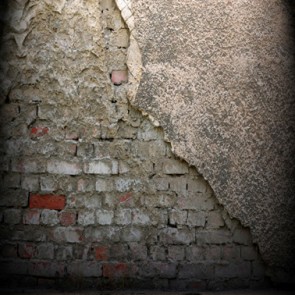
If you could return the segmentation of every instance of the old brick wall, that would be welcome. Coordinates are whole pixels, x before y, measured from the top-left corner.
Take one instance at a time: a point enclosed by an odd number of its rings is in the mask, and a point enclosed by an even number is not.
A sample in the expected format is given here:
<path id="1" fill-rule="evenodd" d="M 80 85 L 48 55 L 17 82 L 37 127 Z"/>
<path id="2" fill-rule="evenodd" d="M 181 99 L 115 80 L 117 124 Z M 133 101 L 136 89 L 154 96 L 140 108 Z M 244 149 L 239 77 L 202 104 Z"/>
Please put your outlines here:
<path id="1" fill-rule="evenodd" d="M 10 1 L 8 13 L 1 17 L 5 23 L 1 56 L 1 172 L 0 224 L 1 246 L 1 282 L 2 286 L 81 287 L 114 288 L 221 289 L 225 288 L 257 286 L 265 283 L 265 268 L 248 229 L 242 227 L 238 221 L 230 218 L 223 207 L 219 205 L 210 186 L 195 169 L 174 156 L 161 128 L 154 127 L 147 118 L 128 104 L 126 94 L 128 90 L 128 70 L 126 64 L 126 55 L 129 44 L 129 32 L 113 0 L 69 1 L 31 1 Z"/>

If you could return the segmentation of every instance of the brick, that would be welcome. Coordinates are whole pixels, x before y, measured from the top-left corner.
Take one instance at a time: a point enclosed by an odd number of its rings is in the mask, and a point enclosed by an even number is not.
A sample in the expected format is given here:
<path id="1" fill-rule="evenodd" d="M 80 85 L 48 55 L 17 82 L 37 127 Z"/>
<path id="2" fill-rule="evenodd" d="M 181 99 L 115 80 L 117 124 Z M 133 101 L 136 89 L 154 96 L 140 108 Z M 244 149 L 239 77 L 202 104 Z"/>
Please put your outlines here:
<path id="1" fill-rule="evenodd" d="M 221 260 L 221 248 L 218 246 L 208 246 L 210 247 L 205 247 L 204 251 L 205 255 L 206 262 L 207 261 L 217 261 Z"/>
<path id="2" fill-rule="evenodd" d="M 102 275 L 102 271 L 101 264 L 95 261 L 76 261 L 68 264 L 67 269 L 68 269 L 68 273 L 70 276 L 81 277 L 99 277 Z"/>
<path id="3" fill-rule="evenodd" d="M 222 248 L 222 259 L 227 260 L 225 261 L 230 261 L 235 260 L 240 258 L 240 247 L 235 245 L 224 245 Z"/>
<path id="4" fill-rule="evenodd" d="M 207 222 L 206 227 L 210 229 L 217 229 L 224 226 L 224 221 L 220 212 L 218 211 L 211 211 L 213 212 L 209 212 L 207 218 Z"/>
<path id="5" fill-rule="evenodd" d="M 127 242 L 137 242 L 141 241 L 143 234 L 141 230 L 137 228 L 133 227 L 129 228 L 124 228 L 121 232 L 121 240 Z"/>
<path id="6" fill-rule="evenodd" d="M 90 225 L 95 223 L 95 218 L 94 211 L 92 210 L 83 210 L 85 211 L 80 211 L 78 215 L 78 224 L 80 224 L 84 226 Z"/>
<path id="7" fill-rule="evenodd" d="M 97 192 L 109 192 L 113 190 L 113 184 L 111 180 L 110 179 L 106 180 L 108 179 L 97 179 L 96 181 L 96 185 L 95 187 Z"/>
<path id="8" fill-rule="evenodd" d="M 248 247 L 246 246 L 242 246 L 241 249 L 241 258 L 245 260 L 256 260 L 258 258 L 258 254 L 256 250 L 253 246 Z"/>
<path id="9" fill-rule="evenodd" d="M 17 245 L 15 244 L 3 244 L 5 245 L 1 245 L 0 251 L 0 255 L 5 258 L 16 258 L 17 256 Z"/>
<path id="10" fill-rule="evenodd" d="M 197 178 L 199 179 L 189 179 L 187 182 L 187 187 L 189 192 L 198 193 L 206 193 L 209 188 L 209 186 L 205 180 L 201 178 Z"/>
<path id="11" fill-rule="evenodd" d="M 10 174 L 4 174 L 4 177 L 2 183 L 1 182 L 2 187 L 11 188 L 19 188 L 20 186 L 21 181 L 20 174 L 12 173 L 8 173 Z"/>
<path id="12" fill-rule="evenodd" d="M 45 243 L 47 244 L 39 244 L 36 249 L 36 257 L 40 259 L 53 259 L 54 257 L 54 245 L 49 243 Z"/>
<path id="13" fill-rule="evenodd" d="M 123 48 L 127 48 L 129 44 L 129 34 L 127 29 L 119 29 L 113 39 L 112 41 L 111 39 L 111 45 L 116 47 Z M 124 80 L 124 82 L 128 82 L 126 81 Z"/>
<path id="14" fill-rule="evenodd" d="M 209 264 L 197 263 L 184 263 L 186 264 L 181 264 L 179 267 L 179 278 L 182 279 L 190 279 L 194 278 L 203 279 L 213 279 L 214 277 L 214 266 Z"/>
<path id="15" fill-rule="evenodd" d="M 196 240 L 198 244 L 198 245 L 211 244 L 224 244 L 232 242 L 232 239 L 231 234 L 228 230 L 224 229 L 220 229 L 218 230 L 198 230 L 196 233 Z"/>
<path id="16" fill-rule="evenodd" d="M 60 212 L 59 217 L 60 224 L 63 226 L 70 226 L 75 224 L 76 222 L 76 215 L 77 215 L 75 211 L 71 210 L 66 210 L 68 211 L 64 211 Z"/>
<path id="17" fill-rule="evenodd" d="M 205 258 L 205 249 L 202 247 L 194 245 L 192 245 L 186 248 L 186 258 L 188 261 L 195 262 L 203 261 Z"/>
<path id="18" fill-rule="evenodd" d="M 162 261 L 166 260 L 166 248 L 163 247 L 165 246 L 151 246 L 150 249 L 150 254 L 151 258 L 155 261 Z"/>
<path id="19" fill-rule="evenodd" d="M 249 229 L 246 229 L 242 228 L 240 229 L 236 229 L 233 235 L 233 241 L 236 243 L 244 245 L 250 245 L 252 244 L 252 240 L 251 235 Z"/>
<path id="20" fill-rule="evenodd" d="M 190 210 L 188 213 L 187 223 L 189 227 L 204 227 L 206 222 L 206 214 L 203 212 L 197 212 Z"/>
<path id="21" fill-rule="evenodd" d="M 147 259 L 147 248 L 145 244 L 141 243 L 129 243 L 130 254 L 131 256 L 133 261 L 141 260 L 143 261 Z"/>
<path id="22" fill-rule="evenodd" d="M 114 212 L 109 210 L 105 210 L 101 209 L 96 211 L 96 219 L 98 224 L 103 225 L 108 225 L 112 224 L 114 216 Z"/>
<path id="23" fill-rule="evenodd" d="M 53 226 L 59 224 L 58 212 L 56 210 L 44 209 L 41 213 L 41 223 L 46 225 Z"/>
<path id="24" fill-rule="evenodd" d="M 207 198 L 205 194 L 199 193 L 193 193 L 187 192 L 189 193 L 185 196 L 180 196 L 178 199 L 178 207 L 181 209 L 189 209 L 199 211 L 209 211 L 213 209 L 214 209 L 215 202 L 212 200 Z"/>
<path id="25" fill-rule="evenodd" d="M 184 225 L 186 223 L 187 219 L 187 211 L 179 210 L 172 210 L 169 214 L 169 221 L 171 225 Z"/>
<path id="26" fill-rule="evenodd" d="M 155 178 L 154 180 L 156 187 L 157 190 L 160 191 L 165 191 L 169 190 L 170 184 L 169 186 L 170 180 L 167 178 Z"/>
<path id="27" fill-rule="evenodd" d="M 105 246 L 100 246 L 95 248 L 95 259 L 100 261 L 104 261 L 108 260 L 109 256 L 109 251 L 107 247 Z"/>
<path id="28" fill-rule="evenodd" d="M 43 136 L 48 134 L 49 130 L 49 128 L 47 127 L 32 127 L 30 131 L 30 134 L 32 138 L 42 137 Z"/>
<path id="29" fill-rule="evenodd" d="M 182 246 L 169 246 L 168 251 L 168 260 L 171 261 L 180 261 L 184 260 L 185 254 L 185 248 Z"/>
<path id="30" fill-rule="evenodd" d="M 166 159 L 163 163 L 162 165 L 162 169 L 163 173 L 168 174 L 172 174 L 179 175 L 188 173 L 188 164 L 179 160 L 170 159 Z"/>
<path id="31" fill-rule="evenodd" d="M 126 70 L 113 70 L 111 74 L 111 80 L 114 85 L 118 86 L 124 83 L 128 82 L 128 71 Z"/>
<path id="32" fill-rule="evenodd" d="M 97 161 L 86 163 L 84 165 L 84 172 L 88 174 L 94 174 L 105 175 L 118 174 L 118 163 L 117 161 L 105 160 L 99 160 L 101 161 Z"/>
<path id="33" fill-rule="evenodd" d="M 132 223 L 138 225 L 146 225 L 150 224 L 150 218 L 147 212 L 145 212 L 139 209 L 134 209 L 136 210 L 132 210 Z"/>
<path id="34" fill-rule="evenodd" d="M 28 158 L 24 159 L 12 159 L 11 168 L 11 169 L 14 172 L 27 173 L 41 173 L 45 172 L 45 168 L 44 163 L 35 159 L 31 159 Z"/>
<path id="35" fill-rule="evenodd" d="M 34 209 L 27 209 L 29 210 L 25 210 L 23 214 L 23 224 L 27 224 L 36 225 L 40 224 L 40 210 Z"/>
<path id="36" fill-rule="evenodd" d="M 165 228 L 160 231 L 159 236 L 160 242 L 166 245 L 169 244 L 181 244 L 186 245 L 184 244 L 189 244 L 195 241 L 195 235 L 194 231 L 186 229 L 169 228 Z"/>
<path id="37" fill-rule="evenodd" d="M 6 262 L 4 261 L 0 263 L 0 272 L 1 274 L 12 275 L 27 275 L 28 271 L 28 265 L 27 261 L 10 261 Z M 15 287 L 15 283 L 14 281 L 14 285 Z"/>
<path id="38" fill-rule="evenodd" d="M 31 275 L 39 277 L 53 277 L 51 278 L 59 277 L 63 277 L 65 273 L 64 270 L 65 266 L 63 262 L 42 261 L 41 261 L 37 261 L 39 262 L 33 262 L 29 264 L 28 270 L 28 274 Z"/>
<path id="39" fill-rule="evenodd" d="M 72 246 L 58 246 L 56 250 L 56 260 L 59 261 L 66 261 L 70 260 L 74 258 L 73 254 L 73 250 Z"/>
<path id="40" fill-rule="evenodd" d="M 110 245 L 110 260 L 119 261 L 126 261 L 128 258 L 128 246 L 125 244 L 121 243 L 118 243 Z"/>
<path id="41" fill-rule="evenodd" d="M 54 160 L 50 160 L 47 164 L 47 172 L 52 174 L 71 175 L 77 175 L 81 174 L 82 170 L 80 164 L 75 162 L 70 162 L 64 161 L 58 160 L 60 161 Z"/>
<path id="42" fill-rule="evenodd" d="M 9 159 L 3 158 L 1 158 L 0 161 L 0 171 L 6 171 L 6 173 L 9 169 Z"/>
<path id="43" fill-rule="evenodd" d="M 79 243 L 83 241 L 83 228 L 77 227 L 59 227 L 52 230 L 52 240 L 57 242 L 60 243 L 66 242 L 71 243 Z"/>
<path id="44" fill-rule="evenodd" d="M 18 251 L 19 257 L 26 259 L 30 259 L 35 257 L 36 253 L 36 245 L 32 243 L 22 243 L 18 245 Z"/>
<path id="45" fill-rule="evenodd" d="M 8 209 L 4 211 L 4 223 L 9 224 L 19 224 L 21 221 L 22 215 L 21 217 L 22 211 L 19 209 Z"/>
<path id="46" fill-rule="evenodd" d="M 115 180 L 115 189 L 119 192 L 127 192 L 132 190 L 136 191 L 140 191 L 143 189 L 142 186 L 142 181 L 139 179 L 121 178 L 119 178 Z"/>
<path id="47" fill-rule="evenodd" d="M 19 228 L 15 228 L 14 231 L 10 231 L 11 236 L 11 240 L 16 240 L 31 241 L 38 242 L 45 241 L 46 239 L 46 232 L 44 229 L 33 227 L 35 226 L 24 226 Z"/>
<path id="48" fill-rule="evenodd" d="M 241 278 L 250 277 L 251 273 L 251 266 L 250 262 L 243 262 L 239 263 L 233 263 L 225 265 L 216 265 L 215 270 L 215 274 L 217 278 L 233 278 L 237 277 Z"/>
<path id="49" fill-rule="evenodd" d="M 130 267 L 128 264 L 124 263 L 105 263 L 107 264 L 103 264 L 103 277 L 108 278 L 115 278 L 130 277 L 131 274 Z"/>
<path id="50" fill-rule="evenodd" d="M 29 191 L 38 191 L 39 189 L 39 178 L 38 176 L 30 175 L 25 175 L 22 177 L 21 186 L 22 188 Z"/>
<path id="51" fill-rule="evenodd" d="M 100 242 L 105 241 L 104 232 L 101 228 L 95 228 L 87 227 L 89 228 L 85 228 L 85 239 L 89 242 Z M 113 243 L 114 241 L 114 239 L 112 239 L 112 235 L 110 239 Z"/>
<path id="52" fill-rule="evenodd" d="M 93 192 L 95 189 L 95 185 L 93 179 L 79 179 L 77 183 L 77 191 L 80 192 Z"/>
<path id="53" fill-rule="evenodd" d="M 29 207 L 32 208 L 38 208 L 53 209 L 60 210 L 64 209 L 66 202 L 66 197 L 63 195 L 59 195 L 47 194 L 43 195 L 37 194 L 31 194 L 30 197 L 30 202 Z"/>
<path id="54" fill-rule="evenodd" d="M 115 223 L 121 225 L 127 225 L 131 223 L 131 212 L 133 212 L 129 209 L 119 209 L 116 211 L 115 218 Z"/>
<path id="55" fill-rule="evenodd" d="M 47 175 L 45 176 L 40 177 L 40 183 L 41 191 L 46 192 L 52 192 L 58 189 L 58 184 L 56 178 L 52 176 Z"/>
<path id="56" fill-rule="evenodd" d="M 16 189 L 18 190 L 8 190 L 2 191 L 0 192 L 1 196 L 0 201 L 0 206 L 5 207 L 27 207 L 28 203 L 28 194 L 26 191 Z"/>

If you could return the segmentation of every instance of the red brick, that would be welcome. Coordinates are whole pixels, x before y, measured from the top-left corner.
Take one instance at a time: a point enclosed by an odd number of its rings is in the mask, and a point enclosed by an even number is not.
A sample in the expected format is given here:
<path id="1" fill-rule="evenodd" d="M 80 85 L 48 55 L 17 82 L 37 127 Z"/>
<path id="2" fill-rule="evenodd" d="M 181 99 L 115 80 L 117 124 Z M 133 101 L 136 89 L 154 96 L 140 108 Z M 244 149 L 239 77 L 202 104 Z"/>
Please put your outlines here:
<path id="1" fill-rule="evenodd" d="M 95 256 L 96 260 L 104 260 L 104 261 L 108 259 L 108 251 L 107 247 L 101 246 L 102 247 L 97 247 L 95 250 Z"/>
<path id="2" fill-rule="evenodd" d="M 127 264 L 123 263 L 116 263 L 114 264 L 104 264 L 103 267 L 103 277 L 113 278 L 123 277 L 127 277 L 129 273 L 129 268 Z"/>
<path id="3" fill-rule="evenodd" d="M 59 217 L 61 225 L 66 226 L 74 225 L 76 222 L 76 212 L 72 211 L 63 211 L 62 213 L 61 211 Z"/>
<path id="4" fill-rule="evenodd" d="M 29 259 L 33 258 L 36 253 L 36 246 L 34 244 L 28 243 L 24 243 L 26 244 L 20 244 L 18 248 L 19 256 L 22 258 Z"/>
<path id="5" fill-rule="evenodd" d="M 45 135 L 48 134 L 49 129 L 46 127 L 32 127 L 31 129 L 31 133 L 32 137 L 40 137 Z"/>
<path id="6" fill-rule="evenodd" d="M 44 195 L 36 194 L 32 194 L 30 195 L 29 206 L 31 208 L 42 208 L 51 209 L 60 210 L 64 209 L 66 202 L 66 197 L 63 195 L 49 195 L 51 194 Z"/>
<path id="7" fill-rule="evenodd" d="M 40 224 L 40 211 L 35 209 L 31 209 L 33 210 L 27 210 L 24 212 L 23 219 L 23 223 L 26 224 L 33 224 L 37 225 Z"/>

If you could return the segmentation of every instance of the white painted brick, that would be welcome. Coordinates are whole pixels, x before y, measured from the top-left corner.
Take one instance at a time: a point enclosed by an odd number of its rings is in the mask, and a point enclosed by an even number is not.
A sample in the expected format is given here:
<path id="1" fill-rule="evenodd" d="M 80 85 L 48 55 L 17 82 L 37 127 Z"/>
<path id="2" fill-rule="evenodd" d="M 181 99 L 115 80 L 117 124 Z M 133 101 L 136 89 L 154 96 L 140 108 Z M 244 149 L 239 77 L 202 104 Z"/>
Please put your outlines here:
<path id="1" fill-rule="evenodd" d="M 112 224 L 113 219 L 114 217 L 114 213 L 113 211 L 105 210 L 98 210 L 97 209 L 96 214 L 97 223 L 103 225 L 108 225 Z"/>
<path id="2" fill-rule="evenodd" d="M 79 163 L 69 162 L 65 161 L 51 160 L 47 163 L 47 169 L 48 173 L 56 174 L 71 175 L 79 175 L 82 171 L 82 170 Z"/>
<path id="3" fill-rule="evenodd" d="M 85 163 L 84 168 L 84 172 L 88 174 L 99 174 L 103 175 L 118 174 L 119 170 L 118 163 L 118 161 L 112 160 L 114 161 L 106 160 L 103 160 L 99 161 L 95 161 L 87 163 Z"/>

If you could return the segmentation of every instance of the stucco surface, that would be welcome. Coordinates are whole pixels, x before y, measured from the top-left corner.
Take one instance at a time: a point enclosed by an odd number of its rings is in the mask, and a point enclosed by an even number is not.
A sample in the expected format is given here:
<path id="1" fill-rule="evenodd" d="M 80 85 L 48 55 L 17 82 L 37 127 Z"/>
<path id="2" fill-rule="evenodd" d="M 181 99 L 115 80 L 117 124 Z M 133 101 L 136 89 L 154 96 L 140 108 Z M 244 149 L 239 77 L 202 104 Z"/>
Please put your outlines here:
<path id="1" fill-rule="evenodd" d="M 135 27 L 132 36 L 138 44 L 142 59 L 142 65 L 138 62 L 137 67 L 143 70 L 137 94 L 129 96 L 133 105 L 155 118 L 163 128 L 168 139 L 172 144 L 175 153 L 197 168 L 209 182 L 215 192 L 217 197 L 233 217 L 237 217 L 244 225 L 249 226 L 254 237 L 266 262 L 271 266 L 289 270 L 293 267 L 294 225 L 294 86 L 294 73 L 292 19 L 291 7 L 284 1 L 202 0 L 198 1 L 184 0 L 138 0 L 127 2 L 133 14 Z M 128 60 L 132 64 L 132 54 Z"/>

